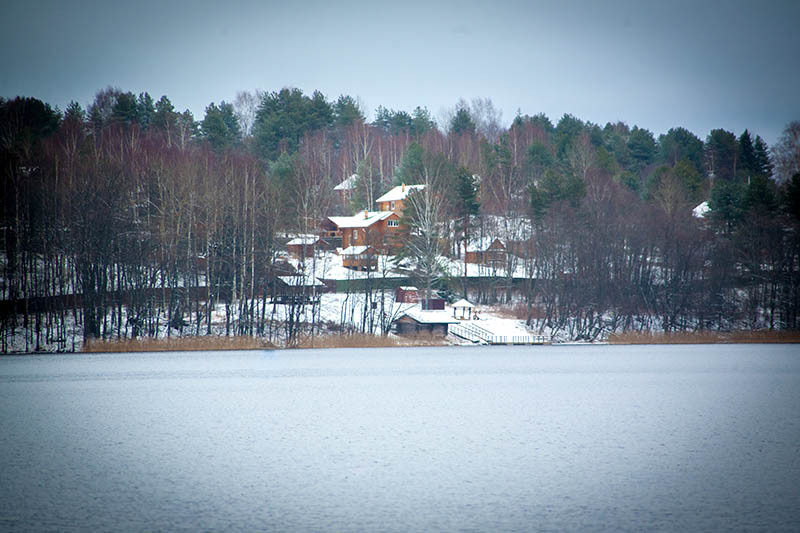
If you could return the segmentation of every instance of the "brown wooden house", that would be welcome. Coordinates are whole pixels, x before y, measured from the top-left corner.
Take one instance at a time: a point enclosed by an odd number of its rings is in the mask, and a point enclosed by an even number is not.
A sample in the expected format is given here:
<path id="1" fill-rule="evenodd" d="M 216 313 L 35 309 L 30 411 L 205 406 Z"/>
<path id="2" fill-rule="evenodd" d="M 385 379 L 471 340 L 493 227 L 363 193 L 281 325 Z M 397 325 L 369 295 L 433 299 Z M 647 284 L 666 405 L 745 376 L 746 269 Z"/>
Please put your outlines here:
<path id="1" fill-rule="evenodd" d="M 417 306 L 402 313 L 393 323 L 394 331 L 399 335 L 426 336 L 443 337 L 447 336 L 449 329 L 449 325 L 460 322 L 444 311 L 422 311 Z"/>
<path id="2" fill-rule="evenodd" d="M 362 271 L 367 270 L 374 270 L 377 266 L 377 258 L 378 252 L 373 246 L 350 246 L 350 247 L 340 250 L 338 254 L 342 256 L 343 266 L 350 269 Z"/>
<path id="3" fill-rule="evenodd" d="M 480 264 L 493 267 L 501 267 L 505 265 L 506 259 L 506 246 L 499 238 L 495 238 L 487 245 L 487 240 L 474 244 L 469 245 L 466 250 L 464 259 L 466 263 Z"/>

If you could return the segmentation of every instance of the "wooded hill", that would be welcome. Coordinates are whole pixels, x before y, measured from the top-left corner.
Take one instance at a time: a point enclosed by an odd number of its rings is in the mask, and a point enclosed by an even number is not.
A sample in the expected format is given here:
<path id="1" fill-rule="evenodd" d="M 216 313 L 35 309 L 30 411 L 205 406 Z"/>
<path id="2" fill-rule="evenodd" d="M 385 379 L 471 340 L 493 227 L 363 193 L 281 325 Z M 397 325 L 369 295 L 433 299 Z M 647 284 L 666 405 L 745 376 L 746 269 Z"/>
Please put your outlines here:
<path id="1" fill-rule="evenodd" d="M 309 96 L 294 88 L 268 93 L 239 93 L 234 103 L 210 104 L 198 122 L 189 111 L 177 112 L 166 95 L 157 100 L 107 87 L 85 110 L 74 101 L 63 113 L 34 98 L 0 99 L 0 151 L 2 264 L 0 346 L 5 353 L 13 336 L 24 330 L 31 351 L 53 341 L 68 351 L 66 328 L 71 319 L 80 325 L 85 338 L 156 336 L 161 322 L 189 324 L 183 333 L 209 334 L 213 305 L 226 305 L 226 335 L 272 336 L 270 318 L 253 303 L 270 292 L 280 235 L 317 233 L 325 216 L 374 207 L 374 199 L 397 183 L 428 183 L 436 217 L 424 228 L 410 216 L 415 235 L 429 238 L 441 255 L 457 255 L 487 219 L 524 220 L 529 229 L 514 259 L 523 262 L 528 278 L 514 290 L 499 290 L 489 298 L 517 306 L 533 327 L 568 330 L 572 338 L 595 338 L 613 331 L 660 329 L 671 331 L 738 328 L 798 329 L 800 322 L 800 122 L 789 122 L 782 138 L 771 148 L 757 135 L 714 129 L 703 139 L 678 126 L 660 135 L 619 122 L 600 126 L 566 114 L 554 124 L 546 115 L 516 116 L 507 129 L 489 100 L 457 103 L 445 124 L 437 124 L 423 106 L 409 113 L 379 107 L 371 123 L 351 96 L 330 100 L 317 91 Z M 338 204 L 332 187 L 358 173 L 357 187 L 347 205 Z M 469 281 L 444 279 L 432 268 L 435 283 L 463 292 Z M 692 215 L 692 209 L 706 200 L 711 210 L 702 219 Z"/>

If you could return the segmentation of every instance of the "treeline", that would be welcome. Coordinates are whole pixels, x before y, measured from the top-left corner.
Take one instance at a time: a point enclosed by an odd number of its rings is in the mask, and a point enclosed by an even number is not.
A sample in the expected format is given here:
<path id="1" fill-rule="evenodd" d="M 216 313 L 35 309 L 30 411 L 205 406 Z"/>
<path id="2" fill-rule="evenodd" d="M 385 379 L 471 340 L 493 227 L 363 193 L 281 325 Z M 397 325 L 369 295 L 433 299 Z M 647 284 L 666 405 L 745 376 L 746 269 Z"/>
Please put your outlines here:
<path id="1" fill-rule="evenodd" d="M 21 330 L 28 350 L 51 346 L 70 351 L 76 339 L 154 336 L 165 327 L 168 334 L 209 334 L 214 306 L 225 304 L 225 334 L 263 336 L 273 341 L 282 331 L 266 303 L 279 265 L 277 237 L 289 233 L 315 233 L 325 216 L 374 206 L 374 199 L 396 183 L 429 183 L 436 212 L 426 227 L 436 252 L 459 257 L 466 242 L 492 235 L 508 241 L 507 267 L 523 266 L 528 274 L 524 291 L 512 290 L 513 279 L 479 295 L 482 300 L 507 300 L 522 293 L 529 323 L 567 332 L 573 337 L 592 338 L 612 330 L 659 328 L 670 330 L 741 327 L 797 329 L 800 303 L 800 178 L 798 174 L 800 123 L 790 123 L 779 143 L 769 149 L 759 136 L 713 129 L 704 141 L 681 127 L 660 135 L 621 123 L 599 126 L 565 114 L 555 125 L 544 115 L 516 117 L 507 129 L 489 100 L 460 101 L 442 125 L 422 106 L 409 113 L 380 107 L 370 123 L 355 98 L 344 95 L 335 100 L 291 88 L 269 93 L 241 92 L 232 103 L 210 103 L 202 120 L 176 110 L 170 100 L 107 88 L 85 109 L 73 102 L 62 112 L 30 97 L 0 100 L 0 147 L 3 271 L 0 347 L 4 353 Z M 357 172 L 359 179 L 348 205 L 338 203 L 332 187 Z M 710 211 L 703 219 L 692 217 L 692 208 L 708 199 Z M 467 280 L 451 280 L 451 286 L 468 292 Z M 434 264 L 424 276 L 443 282 Z M 68 328 L 78 323 L 81 336 Z"/>

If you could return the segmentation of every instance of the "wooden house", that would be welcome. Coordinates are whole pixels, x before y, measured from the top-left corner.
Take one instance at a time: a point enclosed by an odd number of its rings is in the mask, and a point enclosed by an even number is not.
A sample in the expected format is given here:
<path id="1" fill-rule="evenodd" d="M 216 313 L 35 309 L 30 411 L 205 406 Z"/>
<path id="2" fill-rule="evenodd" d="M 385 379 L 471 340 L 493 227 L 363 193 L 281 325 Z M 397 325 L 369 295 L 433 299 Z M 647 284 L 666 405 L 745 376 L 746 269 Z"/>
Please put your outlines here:
<path id="1" fill-rule="evenodd" d="M 417 287 L 411 286 L 401 286 L 396 289 L 395 296 L 395 301 L 398 303 L 417 303 L 419 300 L 419 291 Z"/>
<path id="2" fill-rule="evenodd" d="M 314 256 L 315 250 L 320 249 L 321 241 L 320 237 L 313 235 L 300 235 L 287 242 L 287 250 L 290 255 L 297 258 L 302 258 Z"/>
<path id="3" fill-rule="evenodd" d="M 412 191 L 425 189 L 425 185 L 407 185 L 403 184 L 393 188 L 376 200 L 376 202 L 380 211 L 391 211 L 401 215 L 405 206 L 405 201 L 407 197 Z"/>
<path id="4" fill-rule="evenodd" d="M 361 271 L 368 270 L 374 270 L 377 266 L 377 258 L 378 252 L 373 246 L 350 246 L 339 251 L 339 255 L 342 256 L 343 267 Z"/>
<path id="5" fill-rule="evenodd" d="M 402 313 L 399 317 L 394 320 L 393 325 L 395 333 L 399 335 L 426 336 L 443 337 L 447 336 L 450 324 L 455 324 L 459 322 L 444 311 L 434 310 L 423 311 L 417 306 Z"/>
<path id="6" fill-rule="evenodd" d="M 328 219 L 337 227 L 342 239 L 342 248 L 348 248 L 354 246 L 372 246 L 378 251 L 393 249 L 400 245 L 401 240 L 399 237 L 402 230 L 400 226 L 400 216 L 396 213 L 389 211 L 366 211 L 347 217 L 332 216 Z"/>
<path id="7" fill-rule="evenodd" d="M 501 267 L 505 265 L 506 259 L 506 246 L 500 239 L 496 238 L 487 243 L 488 239 L 472 244 L 468 245 L 466 250 L 464 259 L 466 263 L 479 264 L 494 267 Z"/>

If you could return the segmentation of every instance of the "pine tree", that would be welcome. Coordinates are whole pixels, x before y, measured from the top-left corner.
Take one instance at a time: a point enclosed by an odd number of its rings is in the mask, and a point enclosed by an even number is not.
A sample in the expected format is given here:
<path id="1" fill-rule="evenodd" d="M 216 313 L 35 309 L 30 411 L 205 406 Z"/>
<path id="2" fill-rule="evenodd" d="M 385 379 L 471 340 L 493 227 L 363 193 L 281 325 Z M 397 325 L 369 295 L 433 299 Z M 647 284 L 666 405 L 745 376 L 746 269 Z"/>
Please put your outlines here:
<path id="1" fill-rule="evenodd" d="M 737 172 L 741 177 L 742 181 L 748 182 L 753 176 L 759 174 L 757 161 L 753 144 L 752 139 L 747 129 L 739 136 L 738 143 L 739 152 L 737 166 Z"/>
<path id="2" fill-rule="evenodd" d="M 760 136 L 756 136 L 754 149 L 756 173 L 771 178 L 773 173 L 773 166 L 770 157 L 768 148 L 765 142 Z"/>

